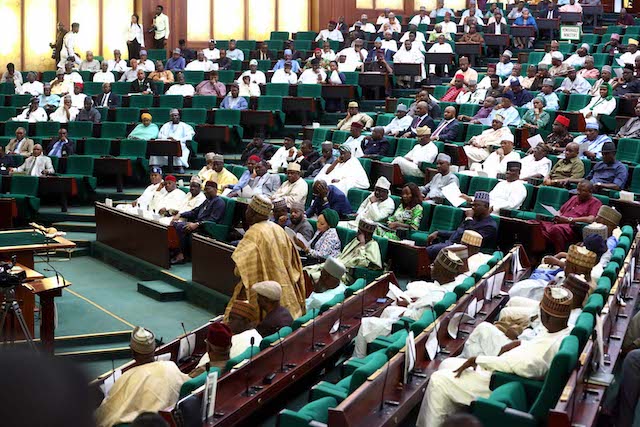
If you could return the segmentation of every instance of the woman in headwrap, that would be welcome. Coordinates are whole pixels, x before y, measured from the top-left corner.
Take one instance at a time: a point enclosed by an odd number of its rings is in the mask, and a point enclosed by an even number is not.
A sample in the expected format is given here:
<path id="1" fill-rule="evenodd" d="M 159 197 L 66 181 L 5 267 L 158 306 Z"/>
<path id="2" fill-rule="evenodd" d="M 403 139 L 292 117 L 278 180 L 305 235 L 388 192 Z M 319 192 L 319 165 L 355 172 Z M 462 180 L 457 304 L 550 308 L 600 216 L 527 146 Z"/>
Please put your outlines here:
<path id="1" fill-rule="evenodd" d="M 407 232 L 412 230 L 414 231 L 418 229 L 423 216 L 422 195 L 418 186 L 414 183 L 409 183 L 403 187 L 401 195 L 401 202 L 393 215 L 388 218 L 388 223 L 384 225 L 379 224 L 376 230 L 376 235 L 392 240 L 400 240 L 406 237 Z"/>
<path id="2" fill-rule="evenodd" d="M 590 118 L 592 117 L 597 119 L 600 115 L 610 115 L 615 109 L 617 105 L 616 101 L 613 97 L 613 91 L 611 86 L 608 82 L 600 85 L 599 94 L 593 97 L 588 105 L 579 111 L 581 112 L 585 118 Z"/>
<path id="3" fill-rule="evenodd" d="M 152 122 L 152 118 L 151 114 L 147 113 L 143 113 L 141 116 L 141 123 L 137 125 L 129 135 L 128 138 L 130 139 L 134 139 L 149 140 L 158 138 L 159 129 L 157 125 Z"/>
<path id="4" fill-rule="evenodd" d="M 306 248 L 303 250 L 312 262 L 306 262 L 307 265 L 324 262 L 327 257 L 335 257 L 339 255 L 341 251 L 341 243 L 336 230 L 339 220 L 339 215 L 334 209 L 326 209 L 318 216 L 317 223 L 317 230 Z M 303 243 L 298 241 L 298 244 Z"/>
<path id="5" fill-rule="evenodd" d="M 550 116 L 548 112 L 544 111 L 544 107 L 546 106 L 546 101 L 544 97 L 535 97 L 532 101 L 533 107 L 526 112 L 522 118 L 522 122 L 521 127 L 529 129 L 532 134 L 538 133 L 539 129 L 546 127 L 550 120 Z"/>

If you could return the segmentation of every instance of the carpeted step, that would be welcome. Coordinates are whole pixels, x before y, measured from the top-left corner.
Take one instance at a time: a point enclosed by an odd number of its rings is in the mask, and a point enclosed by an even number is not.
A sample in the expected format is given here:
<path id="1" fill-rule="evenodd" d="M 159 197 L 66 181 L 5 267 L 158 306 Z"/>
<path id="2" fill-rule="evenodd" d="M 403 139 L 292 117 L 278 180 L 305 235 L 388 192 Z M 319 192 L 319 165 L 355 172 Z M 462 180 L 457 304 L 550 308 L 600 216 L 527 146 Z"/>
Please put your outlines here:
<path id="1" fill-rule="evenodd" d="M 71 232 L 96 233 L 96 222 L 89 222 L 67 221 L 62 221 L 60 222 L 56 222 L 51 225 L 59 231 Z"/>
<path id="2" fill-rule="evenodd" d="M 163 281 L 156 280 L 154 281 L 142 281 L 138 282 L 138 292 L 141 293 L 158 301 L 164 302 L 171 301 L 179 301 L 184 300 L 185 294 L 183 290 Z"/>
<path id="3" fill-rule="evenodd" d="M 81 248 L 90 247 L 91 243 L 97 239 L 95 233 L 83 232 L 68 232 L 64 237 L 69 240 L 73 241 L 77 247 Z"/>
<path id="4" fill-rule="evenodd" d="M 129 345 L 131 330 L 104 333 L 80 335 L 61 337 L 56 338 L 55 343 L 55 353 L 56 357 L 63 357 L 79 362 L 103 360 L 107 360 L 119 358 L 126 358 L 131 355 Z"/>
<path id="5" fill-rule="evenodd" d="M 81 257 L 86 256 L 91 256 L 91 249 L 90 245 L 85 247 L 79 247 L 67 249 L 58 249 L 54 252 L 49 255 L 57 258 L 66 258 L 68 259 Z"/>

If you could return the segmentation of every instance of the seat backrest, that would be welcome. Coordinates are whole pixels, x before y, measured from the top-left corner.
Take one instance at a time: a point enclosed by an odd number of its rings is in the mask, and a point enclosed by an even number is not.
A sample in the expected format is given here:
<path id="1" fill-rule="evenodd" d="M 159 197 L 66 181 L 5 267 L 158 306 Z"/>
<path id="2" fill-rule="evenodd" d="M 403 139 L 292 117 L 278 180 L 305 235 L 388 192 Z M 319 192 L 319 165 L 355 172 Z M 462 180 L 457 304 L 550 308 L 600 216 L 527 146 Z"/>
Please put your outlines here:
<path id="1" fill-rule="evenodd" d="M 578 111 L 586 106 L 590 102 L 591 96 L 587 94 L 570 94 L 569 99 L 567 107 L 567 111 Z"/>
<path id="2" fill-rule="evenodd" d="M 283 101 L 281 96 L 269 96 L 265 95 L 258 98 L 258 110 L 281 111 L 282 109 L 282 103 Z"/>
<path id="3" fill-rule="evenodd" d="M 468 191 L 469 194 L 475 194 L 476 191 L 484 191 L 489 192 L 498 184 L 498 179 L 478 176 L 471 177 L 471 179 Z"/>
<path id="4" fill-rule="evenodd" d="M 267 348 L 280 339 L 285 337 L 289 335 L 293 332 L 292 328 L 288 326 L 282 328 L 277 332 L 273 334 L 263 338 L 260 343 L 260 349 L 261 351 Z"/>
<path id="5" fill-rule="evenodd" d="M 564 189 L 561 189 L 548 186 L 539 187 L 533 211 L 540 214 L 550 215 L 548 211 L 541 205 L 548 205 L 552 206 L 556 209 L 559 210 L 562 205 L 569 199 L 570 195 L 568 191 Z"/>
<path id="6" fill-rule="evenodd" d="M 431 224 L 429 229 L 429 233 L 442 230 L 447 231 L 455 230 L 461 222 L 463 218 L 463 211 L 460 209 L 455 207 L 442 205 L 437 205 L 433 212 Z"/>
<path id="7" fill-rule="evenodd" d="M 125 157 L 131 157 L 146 158 L 147 141 L 143 140 L 129 139 L 125 139 L 120 141 L 120 151 L 119 155 Z"/>
<path id="8" fill-rule="evenodd" d="M 347 198 L 350 204 L 353 211 L 357 213 L 357 211 L 364 200 L 371 195 L 371 192 L 369 191 L 356 188 L 350 188 L 347 194 Z"/>
<path id="9" fill-rule="evenodd" d="M 109 155 L 111 146 L 111 140 L 106 138 L 89 138 L 85 141 L 84 148 L 84 154 L 94 156 L 104 156 Z"/>
<path id="10" fill-rule="evenodd" d="M 570 376 L 578 361 L 579 353 L 579 345 L 578 338 L 571 335 L 564 338 L 561 344 L 558 352 L 553 359 L 544 381 L 543 386 L 537 398 L 534 402 L 529 412 L 536 420 L 541 421 L 545 420 L 548 415 L 550 409 L 553 408 L 561 394 Z"/>
<path id="11" fill-rule="evenodd" d="M 101 131 L 100 136 L 103 138 L 126 138 L 126 133 L 127 123 L 123 122 L 103 122 L 101 125 Z"/>
<path id="12" fill-rule="evenodd" d="M 397 143 L 395 155 L 397 157 L 404 157 L 413 147 L 417 142 L 417 140 L 413 138 L 398 138 Z"/>
<path id="13" fill-rule="evenodd" d="M 339 145 L 343 143 L 347 140 L 350 135 L 350 131 L 338 130 L 334 130 L 332 136 L 332 142 Z"/>
<path id="14" fill-rule="evenodd" d="M 241 111 L 239 110 L 224 109 L 220 109 L 215 111 L 214 120 L 214 125 L 239 125 L 241 117 Z"/>
<path id="15" fill-rule="evenodd" d="M 253 356 L 254 357 L 260 352 L 260 348 L 256 346 L 248 347 L 244 352 L 237 356 L 228 360 L 225 366 L 225 372 L 229 371 L 236 365 L 240 363 L 245 360 L 249 359 Z"/>
<path id="16" fill-rule="evenodd" d="M 222 220 L 222 224 L 230 226 L 233 222 L 233 218 L 235 210 L 236 200 L 232 198 L 228 198 L 224 197 L 225 205 L 225 213 Z"/>
<path id="17" fill-rule="evenodd" d="M 413 331 L 416 336 L 424 331 L 428 326 L 434 322 L 437 316 L 434 310 L 430 309 L 426 309 L 420 318 L 410 326 L 411 331 Z"/>
<path id="18" fill-rule="evenodd" d="M 152 106 L 153 104 L 153 95 L 137 95 L 135 96 L 131 96 L 129 102 L 129 107 L 144 108 L 148 108 Z"/>
<path id="19" fill-rule="evenodd" d="M 266 83 L 266 95 L 269 96 L 280 96 L 280 97 L 289 95 L 289 83 Z"/>
<path id="20" fill-rule="evenodd" d="M 578 317 L 574 326 L 571 331 L 571 335 L 577 337 L 579 342 L 579 352 L 581 352 L 584 347 L 589 339 L 593 331 L 595 323 L 595 318 L 593 314 L 583 311 Z"/>
<path id="21" fill-rule="evenodd" d="M 71 174 L 91 176 L 93 175 L 94 159 L 92 156 L 72 155 L 67 158 L 67 166 L 66 173 Z"/>
<path id="22" fill-rule="evenodd" d="M 322 95 L 322 85 L 316 84 L 297 84 L 297 97 L 307 97 L 320 98 Z"/>
<path id="23" fill-rule="evenodd" d="M 207 110 L 203 108 L 186 108 L 181 110 L 181 119 L 185 122 L 192 123 L 201 124 L 206 122 L 207 114 Z"/>
<path id="24" fill-rule="evenodd" d="M 635 163 L 640 163 L 640 139 L 623 138 L 618 141 L 617 148 L 616 159 L 620 161 L 625 161 Z"/>
<path id="25" fill-rule="evenodd" d="M 72 121 L 68 123 L 68 130 L 69 134 L 76 138 L 80 138 L 91 137 L 93 133 L 93 123 L 89 121 Z"/>
<path id="26" fill-rule="evenodd" d="M 434 305 L 434 310 L 437 317 L 440 317 L 446 310 L 449 307 L 457 301 L 457 297 L 456 293 L 452 292 L 447 292 L 439 302 Z"/>
<path id="27" fill-rule="evenodd" d="M 594 317 L 600 314 L 604 305 L 604 299 L 602 295 L 595 292 L 589 296 L 586 303 L 583 308 L 583 313 L 591 313 Z"/>
<path id="28" fill-rule="evenodd" d="M 11 182 L 10 193 L 13 194 L 26 195 L 36 197 L 38 193 L 38 187 L 39 181 L 38 177 L 26 175 L 19 175 L 17 174 L 12 176 Z"/>
<path id="29" fill-rule="evenodd" d="M 319 310 L 317 309 L 311 309 L 313 310 L 308 310 L 306 314 L 294 320 L 291 326 L 291 327 L 294 331 L 296 330 L 302 325 L 309 321 L 315 317 L 319 314 Z"/>
<path id="30" fill-rule="evenodd" d="M 135 108 L 127 107 L 129 108 L 120 107 L 116 109 L 115 116 L 115 122 L 121 122 L 130 123 L 134 122 L 136 123 L 140 121 L 140 108 Z"/>
<path id="31" fill-rule="evenodd" d="M 474 286 L 476 282 L 474 278 L 472 277 L 468 277 L 463 280 L 463 282 L 455 287 L 454 291 L 458 298 L 460 298 L 470 289 Z"/>
<path id="32" fill-rule="evenodd" d="M 209 372 L 204 372 L 198 376 L 190 379 L 183 383 L 180 389 L 179 399 L 181 399 L 192 393 L 192 392 L 201 387 L 205 384 L 207 376 L 212 372 L 217 371 L 220 375 L 220 369 L 216 367 L 210 367 Z"/>
<path id="33" fill-rule="evenodd" d="M 320 314 L 322 314 L 336 305 L 344 301 L 346 295 L 342 294 L 338 294 L 333 298 L 325 303 L 320 307 Z"/>
<path id="34" fill-rule="evenodd" d="M 216 107 L 218 101 L 217 97 L 213 96 L 205 95 L 197 95 L 192 98 L 192 108 L 200 108 L 211 109 Z M 225 70 L 221 70 L 220 73 Z M 222 79 L 219 80 L 222 82 Z"/>
<path id="35" fill-rule="evenodd" d="M 369 357 L 367 363 L 354 371 L 349 387 L 349 394 L 350 394 L 362 385 L 372 374 L 383 366 L 387 362 L 388 358 L 384 353 L 380 353 L 376 352 Z"/>
<path id="36" fill-rule="evenodd" d="M 177 108 L 182 109 L 184 102 L 184 97 L 181 95 L 160 95 L 159 98 L 159 106 L 169 108 Z"/>

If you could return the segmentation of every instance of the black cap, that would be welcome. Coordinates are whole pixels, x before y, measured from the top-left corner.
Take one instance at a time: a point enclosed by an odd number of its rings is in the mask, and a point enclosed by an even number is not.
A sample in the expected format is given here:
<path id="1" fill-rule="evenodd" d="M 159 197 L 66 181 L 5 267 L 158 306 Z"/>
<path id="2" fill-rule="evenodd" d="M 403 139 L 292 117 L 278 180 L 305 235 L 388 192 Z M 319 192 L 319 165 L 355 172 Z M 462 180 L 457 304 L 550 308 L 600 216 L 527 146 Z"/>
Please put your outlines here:
<path id="1" fill-rule="evenodd" d="M 601 151 L 602 153 L 611 152 L 616 152 L 617 150 L 615 144 L 612 142 L 606 142 L 603 146 Z"/>

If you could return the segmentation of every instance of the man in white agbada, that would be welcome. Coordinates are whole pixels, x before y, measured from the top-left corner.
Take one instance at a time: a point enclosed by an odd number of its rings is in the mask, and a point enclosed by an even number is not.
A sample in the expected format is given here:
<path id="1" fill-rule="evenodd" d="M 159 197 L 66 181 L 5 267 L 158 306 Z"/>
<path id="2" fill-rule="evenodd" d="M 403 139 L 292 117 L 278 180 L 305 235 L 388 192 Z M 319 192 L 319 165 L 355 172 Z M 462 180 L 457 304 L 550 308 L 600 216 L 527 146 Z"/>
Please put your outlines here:
<path id="1" fill-rule="evenodd" d="M 342 50 L 336 54 L 337 59 L 345 55 L 345 59 L 344 63 L 339 62 L 339 71 L 354 71 L 357 69 L 361 69 L 368 55 L 367 49 L 364 49 L 364 42 L 360 39 L 356 39 L 353 43 L 353 47 L 349 47 Z"/>
<path id="2" fill-rule="evenodd" d="M 122 59 L 121 55 L 121 51 L 115 48 L 114 52 L 114 59 L 107 60 L 108 66 L 108 71 L 124 72 L 128 70 L 129 68 L 127 65 L 126 61 Z"/>
<path id="3" fill-rule="evenodd" d="M 29 106 L 26 108 L 19 114 L 10 120 L 17 121 L 25 121 L 31 123 L 47 121 L 47 113 L 43 108 L 39 106 L 39 98 L 33 97 L 30 102 Z M 69 105 L 70 103 L 70 97 L 69 99 Z"/>
<path id="4" fill-rule="evenodd" d="M 138 62 L 138 66 L 147 73 L 150 73 L 156 71 L 154 61 L 148 59 L 148 55 L 146 50 L 142 49 L 141 51 L 140 49 L 140 57 Z"/>
<path id="5" fill-rule="evenodd" d="M 176 83 L 175 83 L 167 90 L 165 94 L 168 95 L 194 96 L 195 92 L 195 88 L 190 84 L 186 84 L 184 74 L 181 72 L 177 72 L 175 79 Z"/>
<path id="6" fill-rule="evenodd" d="M 350 129 L 350 135 L 343 144 L 349 147 L 351 151 L 352 157 L 359 158 L 364 155 L 361 144 L 365 137 L 366 136 L 362 135 L 363 127 L 362 123 L 358 122 L 352 122 Z"/>
<path id="7" fill-rule="evenodd" d="M 36 74 L 33 72 L 29 72 L 27 75 L 27 81 L 20 86 L 16 86 L 16 93 L 23 94 L 30 94 L 33 96 L 41 96 L 44 92 L 44 87 L 43 83 L 36 80 Z"/>
<path id="8" fill-rule="evenodd" d="M 338 295 L 344 294 L 346 290 L 346 286 L 341 280 L 346 272 L 346 268 L 342 262 L 332 257 L 328 257 L 324 263 L 319 279 L 313 285 L 313 291 L 306 299 L 306 307 L 307 311 L 319 308 L 324 304 L 330 301 Z"/>
<path id="9" fill-rule="evenodd" d="M 519 154 L 514 149 L 514 136 L 511 134 L 506 134 L 500 142 L 500 148 L 491 153 L 482 164 L 473 164 L 471 168 L 473 170 L 482 170 L 491 178 L 496 178 L 498 174 L 504 174 L 507 170 L 507 163 L 511 161 L 519 162 L 520 158 Z"/>
<path id="10" fill-rule="evenodd" d="M 174 216 L 182 212 L 187 212 L 192 210 L 199 206 L 207 199 L 202 189 L 202 181 L 198 176 L 194 175 L 190 181 L 190 188 L 188 193 L 186 193 L 181 205 L 176 208 L 174 203 L 168 206 L 163 206 L 159 212 L 162 216 L 159 221 L 161 223 L 168 226 L 175 218 Z M 167 195 L 163 198 L 158 198 L 162 204 Z M 172 193 L 177 192 L 174 189 Z M 179 188 L 177 191 L 182 192 Z"/>
<path id="11" fill-rule="evenodd" d="M 434 163 L 438 153 L 438 147 L 430 140 L 431 131 L 428 126 L 424 126 L 417 129 L 418 144 L 417 144 L 403 157 L 396 157 L 392 162 L 392 164 L 398 164 L 403 175 L 412 176 L 424 177 L 424 173 L 419 168 L 420 162 Z"/>
<path id="12" fill-rule="evenodd" d="M 565 77 L 561 84 L 555 91 L 564 93 L 568 95 L 573 94 L 588 94 L 591 89 L 591 85 L 586 79 L 582 77 L 577 75 L 575 68 L 571 66 L 567 71 L 567 77 Z"/>
<path id="13" fill-rule="evenodd" d="M 176 109 L 172 109 L 170 112 L 171 121 L 163 125 L 160 130 L 158 136 L 158 140 L 172 140 L 181 142 L 182 156 L 173 158 L 173 166 L 177 166 L 180 173 L 184 172 L 184 168 L 189 167 L 188 158 L 189 160 L 190 150 L 186 147 L 186 142 L 192 139 L 195 134 L 195 132 L 191 126 L 185 123 L 180 121 L 180 112 Z M 164 166 L 168 164 L 168 160 L 166 156 L 150 156 L 150 164 L 156 166 Z"/>
<path id="14" fill-rule="evenodd" d="M 491 128 L 484 131 L 479 135 L 472 137 L 464 147 L 465 152 L 469 160 L 469 165 L 482 162 L 490 156 L 490 147 L 497 147 L 501 145 L 501 141 L 506 138 L 513 139 L 513 135 L 507 126 L 503 126 L 504 118 L 500 114 L 496 114 L 491 123 Z"/>
<path id="15" fill-rule="evenodd" d="M 295 146 L 295 135 L 291 135 L 289 136 L 285 136 L 283 140 L 283 144 L 274 154 L 268 162 L 271 166 L 270 171 L 274 173 L 278 173 L 281 168 L 286 169 L 290 163 L 295 161 L 298 156 L 298 150 Z"/>
<path id="16" fill-rule="evenodd" d="M 451 251 L 441 250 L 434 263 L 439 267 L 431 269 L 433 282 L 416 281 L 408 284 L 405 293 L 393 284 L 389 284 L 389 291 L 387 296 L 395 302 L 383 311 L 380 317 L 364 317 L 355 340 L 354 357 L 361 358 L 367 356 L 367 344 L 373 342 L 378 336 L 387 336 L 391 333 L 393 324 L 401 317 L 408 317 L 418 321 L 427 309 L 432 309 L 434 305 L 444 297 L 445 293 L 453 290 L 466 276 L 457 274 L 463 267 L 463 261 Z"/>
<path id="17" fill-rule="evenodd" d="M 95 73 L 94 73 L 92 81 L 94 82 L 103 83 L 107 82 L 108 83 L 115 83 L 115 77 L 108 69 L 108 61 L 103 61 L 101 65 L 101 70 Z"/>
<path id="18" fill-rule="evenodd" d="M 431 46 L 427 52 L 428 53 L 453 53 L 453 50 L 450 44 L 446 42 L 446 38 L 444 34 L 438 35 L 438 41 Z M 429 74 L 435 73 L 436 66 L 432 63 L 429 67 Z M 448 67 L 446 64 L 444 67 L 444 72 L 448 74 Z M 425 78 L 423 75 L 423 79 Z"/>
<path id="19" fill-rule="evenodd" d="M 250 78 L 250 82 L 258 85 L 262 84 L 266 84 L 266 78 L 265 73 L 257 69 L 258 65 L 258 61 L 256 59 L 252 59 L 249 63 L 249 70 L 244 71 L 240 77 L 237 80 L 238 83 L 241 83 L 243 77 L 247 74 Z"/>
<path id="20" fill-rule="evenodd" d="M 418 46 L 414 49 L 413 44 L 410 40 L 405 40 L 404 44 L 400 48 L 393 56 L 393 60 L 394 64 L 400 63 L 417 64 L 421 64 L 421 72 L 420 76 L 414 77 L 415 81 L 419 81 L 419 79 L 424 79 L 426 75 L 424 64 L 425 60 L 424 54 L 420 50 Z"/>
<path id="21" fill-rule="evenodd" d="M 374 190 L 360 205 L 357 211 L 355 220 L 347 221 L 340 221 L 339 226 L 356 230 L 361 219 L 366 219 L 377 223 L 383 221 L 391 215 L 395 209 L 395 203 L 389 196 L 391 184 L 385 176 L 380 176 L 375 185 Z"/>
<path id="22" fill-rule="evenodd" d="M 217 47 L 216 49 L 216 44 L 215 40 L 211 39 L 208 43 L 208 48 L 204 49 L 203 53 L 206 59 L 212 61 L 216 60 L 220 58 L 220 51 Z"/>
<path id="23" fill-rule="evenodd" d="M 493 214 L 499 214 L 500 209 L 519 209 L 527 196 L 527 190 L 523 182 L 519 180 L 521 166 L 520 162 L 516 160 L 506 162 L 506 180 L 501 180 L 490 192 L 490 199 Z"/>
<path id="24" fill-rule="evenodd" d="M 133 214 L 139 208 L 146 210 L 155 197 L 162 198 L 166 193 L 163 182 L 162 171 L 160 167 L 152 167 L 150 170 L 150 183 L 140 196 L 130 204 L 120 204 L 116 206 L 116 209 L 126 211 Z"/>
<path id="25" fill-rule="evenodd" d="M 493 335 L 486 336 L 479 348 L 465 348 L 467 358 L 447 358 L 440 366 L 438 370 L 432 374 L 424 396 L 417 422 L 417 427 L 435 427 L 441 425 L 447 415 L 455 412 L 463 405 L 468 405 L 479 397 L 488 398 L 491 393 L 490 384 L 492 373 L 496 371 L 514 374 L 525 378 L 538 379 L 544 378 L 548 371 L 552 360 L 558 351 L 562 340 L 571 332 L 567 325 L 573 297 L 570 291 L 559 287 L 552 287 L 547 291 L 540 305 L 541 321 L 544 328 L 535 338 L 527 341 L 506 342 L 501 348 L 497 346 Z M 481 332 L 487 328 L 482 327 Z"/>
<path id="26" fill-rule="evenodd" d="M 370 186 L 368 177 L 359 160 L 351 155 L 350 147 L 341 144 L 339 149 L 340 155 L 338 159 L 331 164 L 325 165 L 314 179 L 314 181 L 322 180 L 331 185 L 335 186 L 345 194 L 348 194 L 349 189 L 354 188 L 366 189 Z"/>
<path id="27" fill-rule="evenodd" d="M 539 144 L 533 149 L 533 153 L 526 156 L 520 160 L 522 167 L 520 174 L 520 180 L 526 180 L 529 178 L 544 179 L 549 175 L 552 165 L 551 160 L 547 158 L 548 153 L 548 148 L 546 144 Z"/>
<path id="28" fill-rule="evenodd" d="M 110 427 L 117 424 L 130 423 L 142 412 L 157 412 L 168 407 L 172 407 L 176 404 L 182 384 L 189 379 L 188 375 L 182 373 L 173 361 L 154 361 L 154 353 L 156 348 L 155 337 L 152 332 L 141 327 L 137 327 L 133 330 L 130 345 L 133 355 L 138 365 L 128 370 L 117 379 L 95 413 L 96 425 L 100 427 Z"/>
<path id="29" fill-rule="evenodd" d="M 161 197 L 157 197 L 153 199 L 150 205 L 150 209 L 161 214 L 168 213 L 172 211 L 180 211 L 181 206 L 184 204 L 187 196 L 183 191 L 177 188 L 177 179 L 172 175 L 167 175 L 164 180 L 164 186 L 166 193 Z"/>
<path id="30" fill-rule="evenodd" d="M 287 179 L 276 191 L 271 198 L 273 200 L 282 198 L 285 200 L 287 207 L 291 208 L 292 203 L 296 202 L 305 204 L 308 192 L 308 186 L 305 180 L 301 178 L 301 167 L 299 163 L 292 162 L 287 165 Z"/>
<path id="31" fill-rule="evenodd" d="M 53 121 L 61 123 L 66 123 L 74 121 L 80 110 L 72 105 L 72 99 L 71 95 L 65 95 L 59 107 L 49 116 L 49 121 Z"/>
<path id="32" fill-rule="evenodd" d="M 69 57 L 73 58 L 75 63 L 79 65 L 81 61 L 80 56 L 75 52 L 79 52 L 77 44 L 79 28 L 79 23 L 73 23 L 70 31 L 64 36 L 63 41 L 62 47 L 60 53 L 60 61 L 57 67 L 62 68 Z"/>
<path id="33" fill-rule="evenodd" d="M 588 43 L 583 43 L 576 51 L 576 52 L 563 61 L 566 65 L 574 67 L 584 67 L 585 61 L 588 55 L 589 47 Z"/>
<path id="34" fill-rule="evenodd" d="M 197 60 L 193 61 L 186 65 L 185 70 L 188 71 L 200 71 L 209 72 L 215 70 L 214 64 L 210 60 L 206 58 L 203 51 L 199 50 L 197 53 Z"/>
<path id="35" fill-rule="evenodd" d="M 384 126 L 385 135 L 398 136 L 402 132 L 411 127 L 413 118 L 407 114 L 408 110 L 407 106 L 405 104 L 399 103 L 396 110 L 396 116 L 388 125 Z"/>

